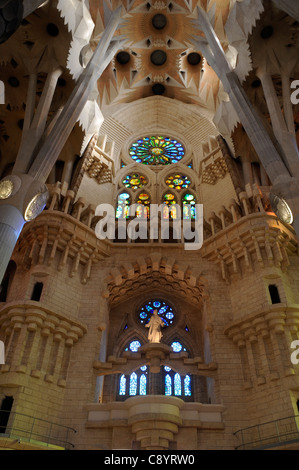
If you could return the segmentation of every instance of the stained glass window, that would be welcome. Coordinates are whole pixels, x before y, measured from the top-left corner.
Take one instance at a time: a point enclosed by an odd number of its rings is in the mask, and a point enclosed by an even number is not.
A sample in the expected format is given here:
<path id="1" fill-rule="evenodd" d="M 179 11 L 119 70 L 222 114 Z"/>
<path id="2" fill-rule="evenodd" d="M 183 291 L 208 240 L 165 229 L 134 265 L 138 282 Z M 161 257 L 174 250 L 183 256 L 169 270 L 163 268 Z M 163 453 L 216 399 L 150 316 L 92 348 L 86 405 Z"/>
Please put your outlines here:
<path id="1" fill-rule="evenodd" d="M 129 216 L 129 212 L 130 208 L 131 198 L 129 193 L 124 192 L 120 194 L 119 193 L 118 199 L 116 213 L 116 217 L 117 219 L 128 218 Z"/>
<path id="2" fill-rule="evenodd" d="M 139 163 L 150 165 L 165 165 L 179 162 L 183 157 L 185 153 L 183 145 L 176 140 L 168 137 L 158 136 L 153 136 L 149 137 L 144 137 L 133 143 L 129 150 L 129 153 L 132 159 Z"/>
<path id="3" fill-rule="evenodd" d="M 169 374 L 168 373 L 165 377 L 165 395 L 168 396 L 172 395 L 172 380 Z"/>
<path id="4" fill-rule="evenodd" d="M 122 182 L 126 188 L 135 190 L 143 188 L 148 182 L 147 178 L 142 175 L 135 173 L 134 174 L 128 175 L 122 180 Z"/>
<path id="5" fill-rule="evenodd" d="M 177 212 L 177 207 L 174 205 L 177 205 L 177 200 L 174 194 L 170 193 L 166 193 L 163 197 L 163 204 L 165 204 L 164 208 L 163 209 L 163 219 L 168 219 L 170 214 L 170 218 L 175 219 L 176 219 L 178 215 Z M 170 206 L 170 211 L 169 209 Z"/>
<path id="6" fill-rule="evenodd" d="M 164 366 L 164 391 L 165 395 L 172 395 L 184 397 L 192 397 L 191 388 L 191 375 L 182 376 L 177 372 L 173 371 L 169 366 Z"/>
<path id="7" fill-rule="evenodd" d="M 137 352 L 139 348 L 141 345 L 141 343 L 137 340 L 133 340 L 135 341 L 130 342 L 129 346 L 124 350 L 129 350 L 133 352 Z"/>
<path id="8" fill-rule="evenodd" d="M 183 349 L 185 350 L 187 349 L 183 348 L 182 344 L 180 343 L 181 342 L 175 341 L 171 344 L 171 348 L 172 347 L 174 352 L 179 352 L 183 350 Z"/>
<path id="9" fill-rule="evenodd" d="M 186 193 L 183 197 L 182 199 L 183 207 L 183 218 L 185 219 L 194 220 L 196 217 L 196 199 L 194 195 L 190 193 Z"/>
<path id="10" fill-rule="evenodd" d="M 189 187 L 191 183 L 190 179 L 186 176 L 179 174 L 174 174 L 176 175 L 171 175 L 166 178 L 165 182 L 167 186 L 171 189 L 179 190 L 188 188 Z"/>
<path id="11" fill-rule="evenodd" d="M 133 396 L 137 394 L 137 374 L 134 372 L 133 372 L 130 377 L 129 394 L 131 396 Z"/>
<path id="12" fill-rule="evenodd" d="M 177 372 L 174 376 L 174 395 L 176 396 L 180 396 L 182 393 L 182 389 L 181 378 L 179 374 Z"/>
<path id="13" fill-rule="evenodd" d="M 184 395 L 187 396 L 191 396 L 191 377 L 188 375 L 186 375 L 184 379 Z"/>
<path id="14" fill-rule="evenodd" d="M 148 323 L 152 314 L 155 309 L 157 309 L 159 315 L 163 321 L 165 326 L 168 326 L 173 323 L 174 317 L 174 312 L 171 306 L 170 306 L 164 301 L 156 299 L 156 300 L 149 301 L 140 308 L 139 312 L 139 316 L 140 322 L 144 325 Z"/>
<path id="15" fill-rule="evenodd" d="M 126 379 L 125 375 L 123 375 L 120 377 L 119 394 L 121 395 L 125 395 L 126 393 Z"/>
<path id="16" fill-rule="evenodd" d="M 140 193 L 136 202 L 138 205 L 136 209 L 136 216 L 139 218 L 148 218 L 149 216 L 149 208 L 151 200 L 149 195 L 147 193 L 143 192 L 141 193 Z"/>
<path id="17" fill-rule="evenodd" d="M 139 394 L 142 395 L 146 395 L 146 387 L 147 379 L 145 374 L 142 374 L 140 378 L 140 389 Z"/>

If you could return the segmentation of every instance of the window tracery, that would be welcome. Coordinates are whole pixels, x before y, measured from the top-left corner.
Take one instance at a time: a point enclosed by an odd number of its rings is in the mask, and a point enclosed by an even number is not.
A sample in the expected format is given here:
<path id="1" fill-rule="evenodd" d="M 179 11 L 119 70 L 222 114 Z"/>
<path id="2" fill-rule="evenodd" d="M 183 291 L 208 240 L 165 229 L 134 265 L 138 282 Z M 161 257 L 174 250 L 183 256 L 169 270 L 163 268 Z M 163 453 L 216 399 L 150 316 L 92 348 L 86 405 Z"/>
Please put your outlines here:
<path id="1" fill-rule="evenodd" d="M 159 136 L 150 136 L 139 139 L 130 146 L 129 153 L 130 157 L 138 163 L 150 165 L 165 165 L 177 163 L 184 157 L 185 153 L 183 145 L 178 141 L 169 137 Z"/>

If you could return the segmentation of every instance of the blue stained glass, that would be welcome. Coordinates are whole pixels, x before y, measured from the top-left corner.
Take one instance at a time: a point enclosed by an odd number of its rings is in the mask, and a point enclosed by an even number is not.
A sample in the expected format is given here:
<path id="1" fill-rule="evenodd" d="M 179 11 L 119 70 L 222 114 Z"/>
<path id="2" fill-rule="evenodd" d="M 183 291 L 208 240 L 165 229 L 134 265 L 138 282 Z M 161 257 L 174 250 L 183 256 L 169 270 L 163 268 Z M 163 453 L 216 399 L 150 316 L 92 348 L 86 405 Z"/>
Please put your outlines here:
<path id="1" fill-rule="evenodd" d="M 159 315 L 164 322 L 164 326 L 168 326 L 173 323 L 175 315 L 172 309 L 166 302 L 162 300 L 155 299 L 149 301 L 139 309 L 139 319 L 142 324 L 147 324 L 149 321 L 152 314 L 155 309 L 157 309 Z"/>
<path id="2" fill-rule="evenodd" d="M 122 375 L 120 379 L 120 383 L 119 392 L 120 395 L 125 395 L 126 393 L 126 379 L 125 375 Z"/>
<path id="3" fill-rule="evenodd" d="M 146 385 L 147 379 L 145 374 L 142 374 L 140 378 L 140 395 L 146 395 Z"/>
<path id="4" fill-rule="evenodd" d="M 171 378 L 169 374 L 168 373 L 165 377 L 165 395 L 168 396 L 172 395 L 172 382 Z"/>
<path id="5" fill-rule="evenodd" d="M 144 366 L 140 367 L 140 370 L 144 371 L 147 370 L 147 366 Z"/>
<path id="6" fill-rule="evenodd" d="M 180 396 L 182 394 L 181 379 L 180 375 L 177 372 L 174 377 L 174 392 L 175 396 Z"/>
<path id="7" fill-rule="evenodd" d="M 172 343 L 171 346 L 173 348 L 174 352 L 180 352 L 182 350 L 182 346 L 180 342 L 176 341 Z"/>
<path id="8" fill-rule="evenodd" d="M 188 375 L 186 375 L 184 379 L 184 395 L 187 396 L 191 396 L 191 377 Z"/>
<path id="9" fill-rule="evenodd" d="M 172 312 L 171 312 L 167 312 L 166 315 L 166 316 L 170 321 L 174 316 Z"/>
<path id="10" fill-rule="evenodd" d="M 137 352 L 139 347 L 141 346 L 141 343 L 137 340 L 133 341 L 132 341 L 129 346 L 129 349 L 133 352 Z"/>
<path id="11" fill-rule="evenodd" d="M 164 370 L 167 372 L 171 371 L 171 368 L 167 366 L 164 366 Z"/>
<path id="12" fill-rule="evenodd" d="M 133 372 L 130 377 L 129 395 L 131 396 L 135 396 L 137 393 L 137 374 L 134 372 Z"/>

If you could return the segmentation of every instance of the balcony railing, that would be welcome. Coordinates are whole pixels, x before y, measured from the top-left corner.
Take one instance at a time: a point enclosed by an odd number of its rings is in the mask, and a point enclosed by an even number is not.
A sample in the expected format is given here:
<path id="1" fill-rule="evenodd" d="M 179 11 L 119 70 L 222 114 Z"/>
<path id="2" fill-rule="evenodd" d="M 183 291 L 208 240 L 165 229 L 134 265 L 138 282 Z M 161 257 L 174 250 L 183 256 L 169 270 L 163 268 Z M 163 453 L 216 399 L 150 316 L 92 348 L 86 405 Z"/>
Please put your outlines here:
<path id="1" fill-rule="evenodd" d="M 289 445 L 299 442 L 299 415 L 297 415 L 263 423 L 257 425 L 242 429 L 234 433 L 241 443 L 235 448 L 239 450 L 259 450 Z"/>
<path id="2" fill-rule="evenodd" d="M 19 440 L 42 447 L 49 447 L 69 450 L 75 446 L 70 441 L 72 436 L 76 431 L 75 429 L 31 416 L 19 413 L 2 410 L 0 412 L 0 438 L 9 438 Z"/>

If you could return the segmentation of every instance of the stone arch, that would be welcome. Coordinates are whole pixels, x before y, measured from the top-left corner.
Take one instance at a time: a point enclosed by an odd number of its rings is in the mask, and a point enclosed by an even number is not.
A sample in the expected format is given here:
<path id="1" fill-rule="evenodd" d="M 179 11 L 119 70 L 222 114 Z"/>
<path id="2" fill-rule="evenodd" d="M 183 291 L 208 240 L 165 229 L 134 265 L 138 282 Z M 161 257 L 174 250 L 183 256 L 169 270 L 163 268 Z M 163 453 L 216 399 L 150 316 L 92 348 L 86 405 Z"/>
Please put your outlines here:
<path id="1" fill-rule="evenodd" d="M 125 298 L 135 295 L 137 287 L 145 292 L 156 287 L 173 293 L 174 285 L 176 289 L 176 293 L 195 305 L 201 305 L 207 289 L 206 281 L 201 274 L 195 274 L 190 266 L 185 266 L 174 259 L 176 258 L 165 257 L 160 253 L 152 253 L 145 257 L 139 257 L 133 262 L 122 263 L 119 267 L 111 269 L 107 280 L 107 291 L 105 294 L 111 307 L 119 303 Z"/>

